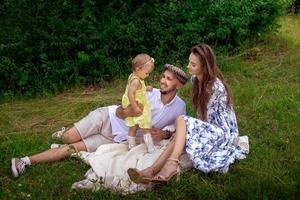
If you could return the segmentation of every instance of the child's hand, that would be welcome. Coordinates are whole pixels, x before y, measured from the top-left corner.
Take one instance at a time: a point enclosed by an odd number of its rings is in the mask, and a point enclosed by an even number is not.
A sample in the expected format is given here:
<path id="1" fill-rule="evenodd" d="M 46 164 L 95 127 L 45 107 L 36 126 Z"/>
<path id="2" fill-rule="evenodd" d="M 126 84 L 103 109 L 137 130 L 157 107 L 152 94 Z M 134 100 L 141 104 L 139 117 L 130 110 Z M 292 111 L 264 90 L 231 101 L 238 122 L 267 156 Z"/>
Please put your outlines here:
<path id="1" fill-rule="evenodd" d="M 146 87 L 146 91 L 152 91 L 153 90 L 153 86 L 149 85 L 147 86 Z"/>

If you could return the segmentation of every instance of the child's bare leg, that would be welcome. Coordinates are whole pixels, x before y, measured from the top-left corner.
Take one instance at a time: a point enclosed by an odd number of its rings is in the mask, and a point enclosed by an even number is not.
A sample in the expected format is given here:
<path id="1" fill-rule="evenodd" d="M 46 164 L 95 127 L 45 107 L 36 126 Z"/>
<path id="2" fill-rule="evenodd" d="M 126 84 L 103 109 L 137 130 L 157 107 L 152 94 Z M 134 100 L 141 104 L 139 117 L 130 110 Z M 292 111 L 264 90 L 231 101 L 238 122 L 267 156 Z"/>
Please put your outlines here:
<path id="1" fill-rule="evenodd" d="M 129 128 L 128 137 L 128 145 L 129 149 L 134 148 L 132 147 L 136 146 L 136 132 L 138 128 L 138 125 L 134 125 L 136 126 L 133 126 Z"/>
<path id="2" fill-rule="evenodd" d="M 136 133 L 138 126 L 139 125 L 136 125 L 129 128 L 128 136 L 135 137 L 136 137 Z"/>

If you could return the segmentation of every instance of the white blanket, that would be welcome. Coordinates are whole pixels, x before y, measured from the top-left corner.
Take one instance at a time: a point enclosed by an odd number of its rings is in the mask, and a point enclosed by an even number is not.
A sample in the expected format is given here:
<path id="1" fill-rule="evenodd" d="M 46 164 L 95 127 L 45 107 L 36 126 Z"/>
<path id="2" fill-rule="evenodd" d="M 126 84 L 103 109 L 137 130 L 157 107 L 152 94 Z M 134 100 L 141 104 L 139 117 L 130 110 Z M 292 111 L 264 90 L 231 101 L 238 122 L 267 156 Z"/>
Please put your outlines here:
<path id="1" fill-rule="evenodd" d="M 97 190 L 102 187 L 121 192 L 125 194 L 143 190 L 151 189 L 151 185 L 137 184 L 133 183 L 129 178 L 127 172 L 127 168 L 136 168 L 141 170 L 153 164 L 166 147 L 169 142 L 168 140 L 163 140 L 156 145 L 156 150 L 152 153 L 147 153 L 146 145 L 142 144 L 138 145 L 129 151 L 128 150 L 128 144 L 110 144 L 102 145 L 93 153 L 84 152 L 80 152 L 76 155 L 78 156 L 91 166 L 91 169 L 86 172 L 85 176 L 86 179 L 75 183 L 72 186 L 73 189 L 86 189 Z M 180 164 L 182 169 L 186 170 L 192 167 L 192 164 L 185 153 L 182 157 L 181 155 Z"/>
<path id="2" fill-rule="evenodd" d="M 85 173 L 85 179 L 74 183 L 72 186 L 73 189 L 87 189 L 95 191 L 101 188 L 105 188 L 125 194 L 132 193 L 143 190 L 148 190 L 152 188 L 151 184 L 147 185 L 141 184 L 136 184 L 131 181 L 128 176 L 127 171 L 128 168 L 136 168 L 141 170 L 153 164 L 155 161 L 167 146 L 169 142 L 168 140 L 164 140 L 155 145 L 156 150 L 151 154 L 147 153 L 146 144 L 141 144 L 128 151 L 128 144 L 111 144 L 101 145 L 94 153 L 80 152 L 75 155 L 81 158 L 86 163 L 92 167 Z M 183 154 L 180 158 L 180 168 L 182 172 L 192 168 L 192 163 L 188 158 L 187 154 Z M 249 144 L 247 135 L 239 138 L 234 142 L 249 152 Z"/>

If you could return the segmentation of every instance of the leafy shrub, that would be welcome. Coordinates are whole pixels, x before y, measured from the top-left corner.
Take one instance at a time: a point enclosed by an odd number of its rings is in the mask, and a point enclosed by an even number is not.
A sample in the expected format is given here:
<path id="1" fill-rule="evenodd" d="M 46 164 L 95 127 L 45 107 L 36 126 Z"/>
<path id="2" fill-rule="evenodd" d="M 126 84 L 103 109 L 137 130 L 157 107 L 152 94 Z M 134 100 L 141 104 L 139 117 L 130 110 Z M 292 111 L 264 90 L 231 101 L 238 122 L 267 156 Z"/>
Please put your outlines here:
<path id="1" fill-rule="evenodd" d="M 94 84 L 106 80 L 127 76 L 130 70 L 130 59 L 138 53 L 145 52 L 155 57 L 158 62 L 157 69 L 161 69 L 163 63 L 174 63 L 182 66 L 182 59 L 185 62 L 189 48 L 198 43 L 205 42 L 226 51 L 254 42 L 258 36 L 276 28 L 276 19 L 281 13 L 283 3 L 279 1 L 267 0 L 214 0 L 182 1 L 168 0 L 164 1 L 152 0 L 141 1 L 135 0 L 106 0 L 94 1 L 90 0 L 82 1 L 61 0 L 45 1 L 31 1 L 27 0 L 19 1 L 5 0 L 0 3 L 0 97 L 6 94 L 19 94 L 34 95 L 38 93 L 58 92 L 77 84 Z"/>
<path id="2" fill-rule="evenodd" d="M 290 11 L 294 14 L 298 14 L 300 9 L 300 0 L 293 0 L 290 6 Z"/>

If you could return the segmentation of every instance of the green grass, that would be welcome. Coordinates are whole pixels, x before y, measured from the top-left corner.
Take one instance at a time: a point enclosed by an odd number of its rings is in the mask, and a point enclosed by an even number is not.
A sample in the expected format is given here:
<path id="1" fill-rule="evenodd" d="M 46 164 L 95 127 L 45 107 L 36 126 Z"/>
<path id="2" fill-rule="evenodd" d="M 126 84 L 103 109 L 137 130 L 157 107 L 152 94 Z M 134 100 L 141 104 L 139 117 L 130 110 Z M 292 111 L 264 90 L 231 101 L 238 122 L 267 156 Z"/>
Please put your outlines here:
<path id="1" fill-rule="evenodd" d="M 234 56 L 219 56 L 219 62 L 223 72 L 233 91 L 235 107 L 241 135 L 248 135 L 250 140 L 250 153 L 246 159 L 235 163 L 230 168 L 230 172 L 224 175 L 216 173 L 205 175 L 194 170 L 182 174 L 179 181 L 158 188 L 150 192 L 141 192 L 125 196 L 105 190 L 96 192 L 84 191 L 74 191 L 70 189 L 72 183 L 82 179 L 84 174 L 89 167 L 75 159 L 68 159 L 64 161 L 38 165 L 28 168 L 25 174 L 16 180 L 12 177 L 10 171 L 10 159 L 15 156 L 27 155 L 47 149 L 53 141 L 50 137 L 51 133 L 62 126 L 70 125 L 95 108 L 120 102 L 125 82 L 117 81 L 111 85 L 105 84 L 98 88 L 82 88 L 47 99 L 20 100 L 11 102 L 6 102 L 0 105 L 0 199 L 126 199 L 247 199 L 297 199 L 300 195 L 300 39 L 300 18 L 288 16 L 281 19 L 282 27 L 279 32 L 270 34 L 265 40 L 259 42 L 255 47 L 245 50 Z M 190 86 L 186 86 L 180 91 L 180 95 L 189 103 Z M 190 103 L 187 110 L 191 111 Z"/>

